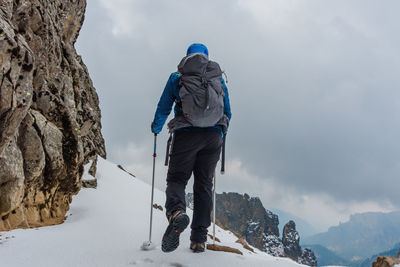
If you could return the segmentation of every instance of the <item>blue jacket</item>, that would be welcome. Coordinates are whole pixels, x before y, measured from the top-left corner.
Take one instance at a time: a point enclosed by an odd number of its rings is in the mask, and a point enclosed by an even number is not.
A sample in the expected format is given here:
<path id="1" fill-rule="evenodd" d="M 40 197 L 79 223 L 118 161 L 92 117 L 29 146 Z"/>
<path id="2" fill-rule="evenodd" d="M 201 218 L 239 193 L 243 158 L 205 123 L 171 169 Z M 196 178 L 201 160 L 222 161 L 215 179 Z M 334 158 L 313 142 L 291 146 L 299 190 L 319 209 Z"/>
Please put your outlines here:
<path id="1" fill-rule="evenodd" d="M 170 76 L 165 87 L 157 106 L 152 126 L 152 131 L 157 134 L 162 131 L 163 126 L 171 111 L 173 103 L 176 101 L 179 102 L 181 101 L 179 94 L 179 82 L 181 75 L 175 72 L 170 75 Z M 231 112 L 228 91 L 226 84 L 223 78 L 222 83 L 225 91 L 224 106 L 224 112 L 230 120 L 232 115 Z M 208 130 L 213 130 L 215 129 L 221 131 L 221 126 L 214 126 L 212 127 L 203 128 L 195 127 L 188 127 L 188 130 L 200 130 L 204 129 Z M 175 104 L 174 111 L 175 117 L 181 115 L 182 111 L 179 105 Z"/>

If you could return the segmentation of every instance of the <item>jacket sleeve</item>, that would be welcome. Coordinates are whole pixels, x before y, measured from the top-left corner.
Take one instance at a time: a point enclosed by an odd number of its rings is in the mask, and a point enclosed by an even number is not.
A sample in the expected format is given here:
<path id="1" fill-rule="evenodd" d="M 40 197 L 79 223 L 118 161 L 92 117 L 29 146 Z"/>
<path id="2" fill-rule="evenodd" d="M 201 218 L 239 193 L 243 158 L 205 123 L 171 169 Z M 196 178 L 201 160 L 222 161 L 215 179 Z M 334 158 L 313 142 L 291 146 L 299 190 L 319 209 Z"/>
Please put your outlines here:
<path id="1" fill-rule="evenodd" d="M 152 127 L 152 131 L 157 134 L 160 133 L 170 113 L 176 97 L 175 96 L 178 87 L 180 75 L 176 73 L 172 73 L 169 78 L 167 82 L 163 92 L 158 103 L 153 122 Z"/>
<path id="2" fill-rule="evenodd" d="M 232 116 L 231 110 L 229 96 L 228 89 L 224 80 L 223 78 L 222 81 L 223 87 L 225 91 L 224 106 L 224 114 L 226 114 L 230 121 Z"/>

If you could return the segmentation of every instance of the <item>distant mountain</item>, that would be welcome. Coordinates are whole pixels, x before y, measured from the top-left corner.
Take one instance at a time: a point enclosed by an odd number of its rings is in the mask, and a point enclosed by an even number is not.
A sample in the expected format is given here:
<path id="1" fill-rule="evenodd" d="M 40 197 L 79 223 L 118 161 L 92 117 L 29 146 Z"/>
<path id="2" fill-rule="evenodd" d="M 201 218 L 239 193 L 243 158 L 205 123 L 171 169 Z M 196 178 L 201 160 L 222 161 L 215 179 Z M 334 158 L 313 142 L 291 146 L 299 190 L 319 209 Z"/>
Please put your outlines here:
<path id="1" fill-rule="evenodd" d="M 304 239 L 302 243 L 305 244 L 319 244 L 331 250 L 344 259 L 355 262 L 374 254 L 391 249 L 393 245 L 400 241 L 400 212 L 383 213 L 377 212 L 371 212 L 367 213 L 357 214 L 351 216 L 349 221 L 345 223 L 341 223 L 337 226 L 329 228 L 327 232 L 318 234 Z"/>
<path id="2" fill-rule="evenodd" d="M 400 243 L 396 243 L 398 244 L 394 245 L 393 249 L 376 254 L 365 260 L 360 264 L 356 267 L 368 267 L 372 266 L 372 263 L 376 260 L 378 256 L 390 256 L 397 257 L 398 253 L 400 249 Z"/>
<path id="3" fill-rule="evenodd" d="M 335 265 L 336 266 L 340 265 L 341 266 L 348 266 L 350 263 L 330 250 L 320 245 L 303 245 L 303 247 L 311 249 L 314 253 L 317 259 L 318 265 L 319 266 Z M 370 267 L 371 265 L 367 266 Z"/>
<path id="4" fill-rule="evenodd" d="M 279 216 L 279 221 L 280 223 L 278 227 L 279 227 L 279 232 L 283 232 L 283 228 L 285 224 L 286 223 L 291 220 L 295 221 L 296 223 L 296 228 L 299 233 L 302 237 L 303 238 L 311 236 L 316 234 L 320 232 L 317 228 L 304 219 L 284 211 L 277 209 L 271 209 L 271 211 Z M 303 240 L 300 240 L 300 244 L 304 244 Z"/>

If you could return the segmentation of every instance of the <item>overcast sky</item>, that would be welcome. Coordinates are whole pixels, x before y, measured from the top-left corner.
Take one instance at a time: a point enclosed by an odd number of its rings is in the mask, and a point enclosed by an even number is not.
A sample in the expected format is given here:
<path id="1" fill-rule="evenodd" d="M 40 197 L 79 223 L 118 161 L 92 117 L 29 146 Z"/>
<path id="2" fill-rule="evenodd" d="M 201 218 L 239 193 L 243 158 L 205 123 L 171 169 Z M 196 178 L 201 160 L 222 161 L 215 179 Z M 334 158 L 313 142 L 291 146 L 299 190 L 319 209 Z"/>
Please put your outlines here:
<path id="1" fill-rule="evenodd" d="M 227 173 L 222 177 L 218 175 L 217 191 L 235 191 L 260 197 L 265 207 L 281 209 L 306 219 L 322 230 L 347 219 L 354 212 L 399 210 L 400 206 L 400 144 L 400 74 L 400 30 L 400 1 L 335 0 L 329 1 L 307 0 L 207 0 L 199 1 L 177 0 L 88 0 L 85 22 L 77 42 L 77 49 L 87 66 L 100 98 L 103 128 L 109 160 L 122 164 L 142 179 L 150 182 L 153 138 L 150 127 L 157 103 L 170 73 L 175 71 L 177 65 L 191 43 L 202 42 L 208 46 L 211 59 L 217 61 L 228 75 L 228 85 L 233 115 L 227 141 Z M 157 187 L 164 189 L 166 169 L 163 165 L 167 134 L 166 127 L 158 138 Z"/>

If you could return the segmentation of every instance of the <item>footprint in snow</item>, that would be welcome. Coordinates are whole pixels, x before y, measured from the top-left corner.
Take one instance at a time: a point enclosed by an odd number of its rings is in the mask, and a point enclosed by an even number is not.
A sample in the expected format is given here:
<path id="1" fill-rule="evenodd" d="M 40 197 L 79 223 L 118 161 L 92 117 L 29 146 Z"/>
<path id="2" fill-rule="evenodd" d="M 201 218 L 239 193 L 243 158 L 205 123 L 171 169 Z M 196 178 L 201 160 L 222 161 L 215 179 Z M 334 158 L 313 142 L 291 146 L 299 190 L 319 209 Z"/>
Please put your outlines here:
<path id="1" fill-rule="evenodd" d="M 186 266 L 180 263 L 165 263 L 160 266 L 162 267 L 186 267 Z"/>
<path id="2" fill-rule="evenodd" d="M 155 262 L 153 260 L 149 258 L 144 258 L 146 259 L 136 261 L 132 261 L 128 264 L 131 265 L 139 265 L 143 263 L 151 264 Z"/>

